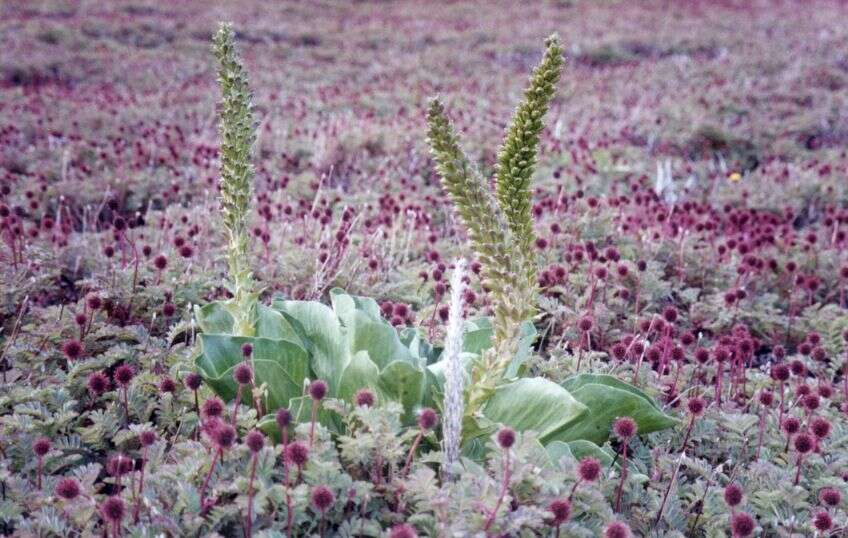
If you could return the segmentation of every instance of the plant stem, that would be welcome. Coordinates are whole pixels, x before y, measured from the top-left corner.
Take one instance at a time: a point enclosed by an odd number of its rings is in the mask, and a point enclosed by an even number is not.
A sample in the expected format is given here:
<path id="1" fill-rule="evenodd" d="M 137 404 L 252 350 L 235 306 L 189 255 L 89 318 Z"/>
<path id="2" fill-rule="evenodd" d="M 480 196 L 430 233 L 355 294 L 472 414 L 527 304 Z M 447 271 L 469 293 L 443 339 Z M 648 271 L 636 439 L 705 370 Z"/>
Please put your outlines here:
<path id="1" fill-rule="evenodd" d="M 314 443 L 314 439 L 315 425 L 317 412 L 318 402 L 317 400 L 313 400 L 312 405 L 311 415 L 310 434 L 310 449 Z"/>
<path id="2" fill-rule="evenodd" d="M 624 483 L 627 477 L 628 472 L 627 465 L 627 445 L 629 441 L 629 438 L 624 440 L 623 445 L 620 482 L 617 489 L 615 505 L 615 512 L 620 513 L 621 502 Z"/>
<path id="3" fill-rule="evenodd" d="M 205 497 L 205 493 L 207 489 L 210 479 L 215 467 L 218 460 L 221 456 L 222 452 L 222 448 L 218 448 L 213 456 L 209 471 L 205 479 L 200 491 L 201 507 L 203 506 Z"/>
<path id="4" fill-rule="evenodd" d="M 253 515 L 252 513 L 254 492 L 253 485 L 255 479 L 258 456 L 255 452 L 252 457 L 249 483 L 248 488 L 248 496 L 247 517 L 245 527 L 245 537 L 250 538 L 252 535 L 252 519 Z"/>
<path id="5" fill-rule="evenodd" d="M 498 499 L 494 508 L 490 513 L 485 525 L 484 531 L 488 532 L 491 526 L 494 522 L 498 511 L 506 494 L 509 484 L 510 478 L 509 455 L 509 451 L 507 448 L 504 455 L 504 476 L 503 481 Z"/>
<path id="6" fill-rule="evenodd" d="M 401 476 L 405 476 L 408 474 L 414 454 L 423 437 L 424 431 L 422 428 L 419 432 L 413 442 L 406 460 L 406 463 L 403 469 Z"/>

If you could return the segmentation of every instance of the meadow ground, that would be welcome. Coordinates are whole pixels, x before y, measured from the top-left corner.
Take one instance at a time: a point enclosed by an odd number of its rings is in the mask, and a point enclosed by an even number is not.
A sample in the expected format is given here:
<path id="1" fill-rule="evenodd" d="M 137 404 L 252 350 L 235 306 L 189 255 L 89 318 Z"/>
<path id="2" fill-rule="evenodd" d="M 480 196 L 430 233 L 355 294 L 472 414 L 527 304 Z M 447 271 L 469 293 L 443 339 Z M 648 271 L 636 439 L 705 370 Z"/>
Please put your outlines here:
<path id="1" fill-rule="evenodd" d="M 842 535 L 848 520 L 842 496 L 848 476 L 848 377 L 842 371 L 848 355 L 848 114 L 848 8 L 842 2 L 623 2 L 576 0 L 528 2 L 199 2 L 9 0 L 0 4 L 0 370 L 0 533 L 24 536 L 154 535 L 531 536 L 815 536 Z M 225 236 L 219 202 L 219 91 L 211 41 L 220 21 L 231 21 L 253 92 L 257 125 L 249 264 L 268 309 L 289 316 L 284 300 L 331 302 L 332 288 L 372 299 L 423 372 L 438 362 L 449 316 L 450 277 L 460 256 L 471 264 L 460 313 L 484 334 L 493 308 L 463 226 L 442 188 L 427 141 L 428 99 L 439 95 L 469 157 L 485 177 L 493 177 L 503 132 L 551 33 L 560 35 L 566 61 L 542 130 L 532 195 L 539 294 L 532 341 L 520 370 L 524 379 L 546 379 L 584 403 L 604 431 L 530 428 L 495 419 L 451 481 L 440 464 L 442 432 L 419 411 L 429 404 L 442 416 L 441 400 L 420 396 L 413 406 L 381 381 L 370 388 L 381 405 L 358 405 L 331 381 L 318 426 L 308 412 L 286 430 L 309 454 L 287 454 L 275 429 L 256 451 L 247 436 L 261 418 L 263 404 L 234 406 L 196 364 L 203 324 L 193 308 L 228 298 Z M 641 434 L 609 429 L 613 419 L 631 415 L 643 431 L 652 413 L 675 424 Z M 589 388 L 624 381 L 640 405 L 589 396 Z M 208 422 L 234 409 L 234 440 Z M 501 439 L 499 422 L 519 431 L 514 445 Z M 321 345 L 298 340 L 311 362 Z M 350 358 L 367 346 L 351 337 Z M 305 380 L 322 376 L 314 365 L 304 368 Z"/>

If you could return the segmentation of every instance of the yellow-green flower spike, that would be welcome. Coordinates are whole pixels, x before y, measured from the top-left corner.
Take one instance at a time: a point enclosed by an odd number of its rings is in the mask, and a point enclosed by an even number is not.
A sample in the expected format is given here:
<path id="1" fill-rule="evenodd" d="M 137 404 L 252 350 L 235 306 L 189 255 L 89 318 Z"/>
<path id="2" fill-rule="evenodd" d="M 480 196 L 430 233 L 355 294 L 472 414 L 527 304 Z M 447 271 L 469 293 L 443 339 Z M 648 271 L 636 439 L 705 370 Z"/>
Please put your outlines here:
<path id="1" fill-rule="evenodd" d="M 249 260 L 250 237 L 248 231 L 248 220 L 251 209 L 254 169 L 252 162 L 253 146 L 256 138 L 252 99 L 247 76 L 235 49 L 234 34 L 231 24 L 222 24 L 213 39 L 213 50 L 218 62 L 218 80 L 222 93 L 219 123 L 219 130 L 221 141 L 220 155 L 221 191 L 221 203 L 228 243 L 227 255 L 233 296 L 229 311 L 234 317 L 234 331 L 236 335 L 253 336 L 256 310 L 256 300 Z"/>

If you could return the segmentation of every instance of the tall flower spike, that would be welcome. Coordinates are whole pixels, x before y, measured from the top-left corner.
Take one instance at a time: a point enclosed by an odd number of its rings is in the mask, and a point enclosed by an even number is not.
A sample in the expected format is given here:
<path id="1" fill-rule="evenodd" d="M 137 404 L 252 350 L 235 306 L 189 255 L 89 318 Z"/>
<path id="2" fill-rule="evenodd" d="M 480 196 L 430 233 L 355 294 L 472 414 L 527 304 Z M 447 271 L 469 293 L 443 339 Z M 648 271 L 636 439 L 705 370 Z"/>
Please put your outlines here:
<path id="1" fill-rule="evenodd" d="M 246 73 L 236 52 L 234 32 L 230 24 L 221 24 L 213 39 L 213 50 L 218 62 L 218 80 L 222 93 L 219 123 L 221 146 L 220 170 L 221 176 L 221 203 L 228 240 L 228 250 L 227 254 L 233 297 L 231 312 L 235 320 L 234 330 L 237 335 L 250 336 L 254 335 L 254 320 L 257 308 L 249 262 L 249 240 L 248 219 L 251 207 L 254 170 L 251 160 L 254 142 L 256 138 L 252 99 Z"/>
<path id="2" fill-rule="evenodd" d="M 516 110 L 511 123 L 506 132 L 504 143 L 499 151 L 496 170 L 496 186 L 497 200 L 507 219 L 509 225 L 528 263 L 526 270 L 528 279 L 535 284 L 536 274 L 533 251 L 534 235 L 531 207 L 532 200 L 530 185 L 536 163 L 540 133 L 544 125 L 543 118 L 555 93 L 563 65 L 563 50 L 555 33 L 546 40 L 547 49 L 542 60 L 533 72 L 523 100 Z"/>
<path id="3" fill-rule="evenodd" d="M 517 350 L 521 323 L 532 316 L 535 299 L 535 287 L 528 287 L 523 275 L 525 265 L 501 210 L 479 174 L 471 165 L 459 145 L 458 139 L 438 99 L 433 99 L 428 110 L 428 139 L 443 185 L 468 232 L 472 245 L 482 267 L 481 275 L 484 287 L 490 290 L 494 312 L 493 328 L 494 336 L 493 347 L 486 351 L 473 368 L 465 412 L 466 418 L 472 418 L 495 389 L 511 359 Z"/>
<path id="4" fill-rule="evenodd" d="M 496 198 L 460 148 L 458 137 L 445 115 L 443 105 L 436 99 L 431 102 L 428 111 L 428 139 L 443 186 L 467 230 L 473 247 L 482 267 L 482 283 L 489 291 L 493 306 L 493 345 L 473 367 L 466 402 L 465 419 L 475 419 L 479 411 L 501 381 L 518 348 L 522 323 L 535 315 L 537 286 L 533 244 L 530 181 L 535 163 L 543 117 L 553 95 L 562 65 L 562 50 L 556 37 L 551 37 L 547 42 L 548 49 L 540 65 L 534 73 L 523 103 L 519 106 L 499 156 Z"/>
<path id="5" fill-rule="evenodd" d="M 455 264 L 455 268 L 451 277 L 451 292 L 447 331 L 444 351 L 446 359 L 444 400 L 443 405 L 443 421 L 444 467 L 448 476 L 452 465 L 459 461 L 460 443 L 464 410 L 464 372 L 460 360 L 463 338 L 463 315 L 462 308 L 463 294 L 465 287 L 463 281 L 465 270 L 465 259 L 458 259 Z"/>

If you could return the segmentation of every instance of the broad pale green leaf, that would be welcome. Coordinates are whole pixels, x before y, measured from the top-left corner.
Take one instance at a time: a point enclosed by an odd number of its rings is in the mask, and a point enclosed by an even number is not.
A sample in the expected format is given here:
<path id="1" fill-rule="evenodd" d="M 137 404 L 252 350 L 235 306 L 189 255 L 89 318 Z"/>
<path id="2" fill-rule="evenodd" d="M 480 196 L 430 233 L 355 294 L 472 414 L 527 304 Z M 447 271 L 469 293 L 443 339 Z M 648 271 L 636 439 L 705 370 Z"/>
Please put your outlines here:
<path id="1" fill-rule="evenodd" d="M 290 398 L 301 395 L 303 381 L 309 374 L 308 353 L 299 345 L 291 341 L 254 337 L 240 337 L 212 334 L 200 334 L 201 352 L 196 361 L 199 371 L 211 388 L 223 398 L 229 400 L 235 397 L 237 386 L 232 376 L 235 366 L 243 360 L 242 345 L 249 342 L 253 347 L 252 361 L 255 371 L 255 381 L 258 387 L 265 383 L 267 387 L 266 409 L 277 409 L 287 404 Z M 250 404 L 250 391 L 246 389 L 243 393 L 243 402 Z"/>
<path id="2" fill-rule="evenodd" d="M 253 364 L 257 386 L 266 385 L 267 392 L 263 402 L 264 408 L 269 411 L 274 411 L 286 405 L 291 398 L 300 396 L 303 391 L 303 380 L 307 377 L 308 369 L 308 360 L 305 352 L 301 355 L 290 358 L 287 362 L 288 366 L 285 370 L 277 361 L 253 359 Z M 237 395 L 237 385 L 233 378 L 234 366 L 219 377 L 206 379 L 207 384 L 218 394 L 229 401 Z M 252 389 L 246 387 L 242 392 L 242 403 L 249 406 L 253 404 L 252 397 Z"/>
<path id="3" fill-rule="evenodd" d="M 419 365 L 426 365 L 435 363 L 438 359 L 443 349 L 432 346 L 422 335 L 420 331 L 416 328 L 409 327 L 400 330 L 399 337 L 403 345 L 408 348 L 412 356 L 417 360 Z"/>
<path id="4" fill-rule="evenodd" d="M 538 433 L 541 440 L 546 443 L 551 436 L 577 422 L 587 411 L 586 406 L 577 400 L 565 389 L 559 385 L 544 378 L 537 377 L 520 379 L 514 382 L 498 387 L 483 409 L 483 415 L 491 421 L 500 423 L 520 431 L 532 430 Z"/>
<path id="5" fill-rule="evenodd" d="M 521 334 L 516 355 L 510 363 L 507 368 L 504 375 L 508 379 L 516 377 L 524 370 L 524 364 L 532 353 L 532 346 L 537 336 L 537 330 L 531 321 L 524 321 L 521 326 Z"/>
<path id="6" fill-rule="evenodd" d="M 552 462 L 556 467 L 561 468 L 562 466 L 562 459 L 567 458 L 571 459 L 574 458 L 573 454 L 568 444 L 561 441 L 554 441 L 547 444 L 545 447 Z"/>
<path id="7" fill-rule="evenodd" d="M 560 430 L 550 437 L 550 440 L 572 441 L 581 439 L 590 441 L 598 445 L 603 444 L 609 437 L 611 427 L 616 418 L 628 415 L 637 422 L 639 434 L 645 434 L 671 427 L 678 423 L 677 419 L 664 414 L 649 400 L 630 391 L 615 387 L 609 384 L 587 383 L 572 392 L 573 397 L 583 403 L 590 410 L 580 421 Z"/>
<path id="8" fill-rule="evenodd" d="M 611 375 L 603 374 L 595 374 L 585 373 L 569 377 L 561 385 L 572 393 L 583 386 L 592 383 L 606 385 L 626 391 L 644 399 L 657 409 L 659 408 L 654 399 L 649 396 L 640 389 Z"/>
<path id="9" fill-rule="evenodd" d="M 289 301 L 274 298 L 273 308 L 282 313 L 298 335 L 311 356 L 311 368 L 314 374 L 328 383 L 332 394 L 337 394 L 340 378 L 350 359 L 349 349 L 346 345 L 339 320 L 332 309 L 320 303 L 312 301 Z"/>
<path id="10" fill-rule="evenodd" d="M 472 321 L 468 321 L 464 324 L 463 351 L 480 355 L 485 350 L 492 346 L 492 338 L 493 330 L 490 318 L 480 318 Z"/>
<path id="11" fill-rule="evenodd" d="M 293 423 L 306 423 L 311 422 L 311 418 L 313 401 L 308 395 L 290 399 L 288 408 L 291 413 Z M 325 408 L 319 402 L 316 415 L 316 420 L 324 426 L 334 433 L 340 433 L 342 430 L 341 420 L 338 414 Z"/>
<path id="12" fill-rule="evenodd" d="M 195 306 L 194 311 L 196 320 L 201 331 L 207 334 L 232 334 L 234 320 L 221 302 L 212 302 L 201 307 Z"/>
<path id="13" fill-rule="evenodd" d="M 599 460 L 604 468 L 608 468 L 614 463 L 614 455 L 609 451 L 587 440 L 575 440 L 566 444 L 574 458 L 578 460 L 588 457 L 593 457 Z M 555 441 L 550 444 L 559 443 L 559 441 Z"/>
<path id="14" fill-rule="evenodd" d="M 405 361 L 394 361 L 384 368 L 380 373 L 378 385 L 379 390 L 389 398 L 402 404 L 404 408 L 406 421 L 410 421 L 416 408 L 421 405 L 425 383 L 423 371 L 410 363 Z"/>
<path id="15" fill-rule="evenodd" d="M 376 365 L 370 359 L 367 351 L 360 351 L 354 355 L 343 373 L 341 377 L 339 389 L 339 398 L 352 402 L 357 391 L 363 388 L 368 388 L 376 391 L 379 379 L 379 371 Z"/>
<path id="16" fill-rule="evenodd" d="M 407 347 L 401 342 L 396 330 L 393 326 L 381 320 L 375 321 L 361 311 L 355 311 L 351 323 L 345 327 L 349 348 L 351 353 L 362 351 L 367 351 L 370 358 L 381 370 L 394 361 L 403 361 L 413 364 L 418 363 L 412 355 Z"/>
<path id="17" fill-rule="evenodd" d="M 490 318 L 485 317 L 466 322 L 463 343 L 463 351 L 477 354 L 481 354 L 492 346 L 492 340 L 493 330 Z M 528 321 L 521 324 L 521 332 L 517 354 L 510 362 L 504 374 L 507 379 L 518 377 L 523 369 L 523 365 L 530 356 L 532 351 L 532 346 L 537 336 L 537 332 L 532 322 Z"/>
<path id="18" fill-rule="evenodd" d="M 289 321 L 284 318 L 282 314 L 271 308 L 263 305 L 258 305 L 258 316 L 256 328 L 256 336 L 268 338 L 272 339 L 287 340 L 295 342 L 299 342 L 299 337 Z"/>
<path id="19" fill-rule="evenodd" d="M 374 321 L 378 321 L 382 319 L 380 307 L 374 299 L 367 297 L 349 295 L 339 288 L 333 288 L 330 292 L 330 298 L 333 309 L 343 324 L 347 325 L 351 322 L 354 311 L 359 311 L 365 313 L 368 317 Z"/>

